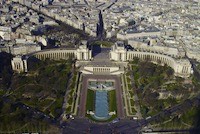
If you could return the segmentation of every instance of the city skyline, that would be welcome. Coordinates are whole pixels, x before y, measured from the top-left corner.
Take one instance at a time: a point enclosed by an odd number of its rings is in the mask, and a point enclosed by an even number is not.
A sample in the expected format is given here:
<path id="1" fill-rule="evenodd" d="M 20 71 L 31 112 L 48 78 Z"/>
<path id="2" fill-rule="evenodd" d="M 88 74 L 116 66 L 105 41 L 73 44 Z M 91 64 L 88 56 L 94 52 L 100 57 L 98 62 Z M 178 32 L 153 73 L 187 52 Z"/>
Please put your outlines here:
<path id="1" fill-rule="evenodd" d="M 200 96 L 199 92 L 200 84 L 200 20 L 199 12 L 200 10 L 200 1 L 187 1 L 177 0 L 173 1 L 165 0 L 126 0 L 122 1 L 116 0 L 54 0 L 50 1 L 44 0 L 9 0 L 0 2 L 0 121 L 0 133 L 115 133 L 200 133 L 199 114 Z"/>

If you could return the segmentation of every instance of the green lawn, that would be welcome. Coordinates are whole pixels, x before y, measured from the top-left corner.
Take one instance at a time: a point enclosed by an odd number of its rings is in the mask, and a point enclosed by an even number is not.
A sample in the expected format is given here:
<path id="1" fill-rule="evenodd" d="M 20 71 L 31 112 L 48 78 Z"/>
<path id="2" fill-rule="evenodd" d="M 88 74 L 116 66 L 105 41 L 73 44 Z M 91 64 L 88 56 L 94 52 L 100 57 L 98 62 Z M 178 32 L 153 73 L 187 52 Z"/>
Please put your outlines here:
<path id="1" fill-rule="evenodd" d="M 132 99 L 130 100 L 131 106 L 134 106 L 134 101 Z"/>
<path id="2" fill-rule="evenodd" d="M 73 99 L 71 96 L 68 101 L 69 104 L 72 105 Z"/>
<path id="3" fill-rule="evenodd" d="M 200 71 L 200 64 L 198 64 L 197 67 Z"/>
<path id="4" fill-rule="evenodd" d="M 115 90 L 110 91 L 108 92 L 109 104 L 109 111 L 117 111 L 116 97 L 116 93 Z"/>
<path id="5" fill-rule="evenodd" d="M 95 107 L 94 106 L 95 96 L 95 92 L 92 90 L 88 89 L 87 94 L 87 99 L 86 106 L 86 110 L 93 111 L 94 111 Z"/>
<path id="6" fill-rule="evenodd" d="M 114 43 L 107 41 L 97 41 L 91 44 L 94 45 L 102 45 L 104 47 L 112 47 L 110 46 L 114 45 Z"/>
<path id="7" fill-rule="evenodd" d="M 132 114 L 136 114 L 137 112 L 134 107 L 133 109 L 132 107 Z"/>
<path id="8" fill-rule="evenodd" d="M 132 89 L 131 91 L 129 91 L 131 97 L 133 97 L 134 94 Z"/>
<path id="9" fill-rule="evenodd" d="M 129 73 L 127 77 L 126 76 L 128 84 L 131 83 L 131 80 L 129 76 L 131 75 Z"/>
<path id="10" fill-rule="evenodd" d="M 70 113 L 71 111 L 71 106 L 68 106 L 66 109 L 66 113 Z"/>
<path id="11" fill-rule="evenodd" d="M 131 84 L 128 84 L 128 88 L 130 91 L 132 87 Z"/>

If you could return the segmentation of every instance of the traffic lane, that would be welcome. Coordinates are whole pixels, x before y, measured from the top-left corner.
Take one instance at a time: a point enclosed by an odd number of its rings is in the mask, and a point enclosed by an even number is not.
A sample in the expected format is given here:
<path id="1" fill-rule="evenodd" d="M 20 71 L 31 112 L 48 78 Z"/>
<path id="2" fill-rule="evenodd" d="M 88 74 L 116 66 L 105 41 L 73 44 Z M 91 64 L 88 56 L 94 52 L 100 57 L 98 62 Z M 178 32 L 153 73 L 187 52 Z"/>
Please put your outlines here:
<path id="1" fill-rule="evenodd" d="M 82 81 L 82 87 L 80 97 L 79 111 L 79 115 L 78 113 L 79 117 L 83 117 L 81 118 L 85 117 L 86 107 L 87 93 L 87 89 L 88 85 L 86 84 L 88 84 L 87 79 L 84 75 Z"/>
<path id="2" fill-rule="evenodd" d="M 120 118 L 124 118 L 125 116 L 124 107 L 123 103 L 124 105 L 123 100 L 123 95 L 121 86 L 121 82 L 119 77 L 116 77 L 115 80 L 115 85 L 116 93 L 117 105 L 118 117 Z"/>

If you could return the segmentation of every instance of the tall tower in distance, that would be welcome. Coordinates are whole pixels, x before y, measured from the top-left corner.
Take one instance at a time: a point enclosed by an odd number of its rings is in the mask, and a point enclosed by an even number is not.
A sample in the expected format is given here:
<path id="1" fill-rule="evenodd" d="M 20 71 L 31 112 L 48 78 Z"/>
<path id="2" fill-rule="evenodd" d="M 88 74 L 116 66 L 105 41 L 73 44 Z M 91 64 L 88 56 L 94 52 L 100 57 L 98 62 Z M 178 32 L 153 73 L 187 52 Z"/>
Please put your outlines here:
<path id="1" fill-rule="evenodd" d="M 99 22 L 97 24 L 97 29 L 96 34 L 97 32 L 97 38 L 102 40 L 104 37 L 104 28 L 103 17 L 100 9 L 99 13 L 99 17 L 98 15 L 99 19 Z"/>

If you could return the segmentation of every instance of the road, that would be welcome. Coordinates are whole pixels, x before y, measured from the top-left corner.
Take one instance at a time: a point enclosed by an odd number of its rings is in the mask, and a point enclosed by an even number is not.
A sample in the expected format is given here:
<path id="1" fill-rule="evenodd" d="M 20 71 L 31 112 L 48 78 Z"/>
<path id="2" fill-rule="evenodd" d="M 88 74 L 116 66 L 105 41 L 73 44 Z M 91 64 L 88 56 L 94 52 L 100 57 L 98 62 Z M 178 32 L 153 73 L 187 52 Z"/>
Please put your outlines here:
<path id="1" fill-rule="evenodd" d="M 85 133 L 98 134 L 103 134 L 120 133 L 132 133 L 137 134 L 139 132 L 140 128 L 140 127 L 137 121 L 124 119 L 119 121 L 120 122 L 114 123 L 105 123 L 101 124 L 97 123 L 93 123 L 86 119 L 80 118 L 76 118 L 76 119 L 64 124 L 63 125 L 63 129 L 62 133 L 64 134 L 68 133 L 79 134 Z M 134 129 L 128 129 L 132 126 L 134 126 Z"/>

